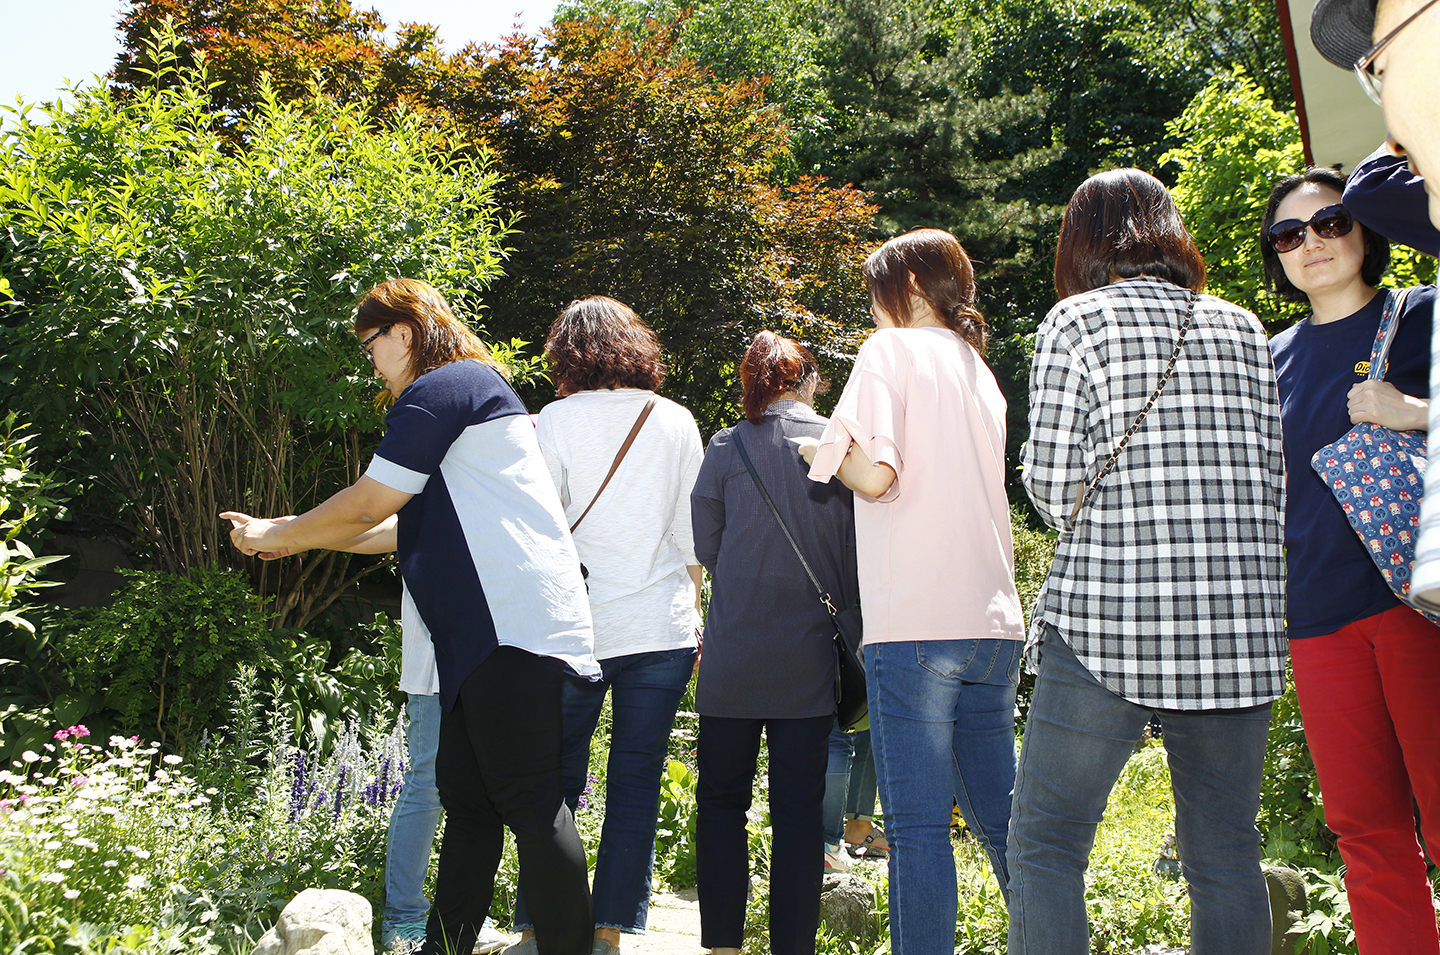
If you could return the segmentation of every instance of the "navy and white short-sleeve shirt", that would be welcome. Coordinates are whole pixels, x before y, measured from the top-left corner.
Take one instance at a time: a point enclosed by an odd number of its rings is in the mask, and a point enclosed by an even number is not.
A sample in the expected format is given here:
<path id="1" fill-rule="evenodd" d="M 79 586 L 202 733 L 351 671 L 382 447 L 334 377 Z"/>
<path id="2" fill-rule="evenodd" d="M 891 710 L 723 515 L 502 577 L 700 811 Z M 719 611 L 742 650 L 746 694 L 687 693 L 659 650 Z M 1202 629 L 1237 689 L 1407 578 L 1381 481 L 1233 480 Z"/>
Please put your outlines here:
<path id="1" fill-rule="evenodd" d="M 442 705 L 449 711 L 465 678 L 500 644 L 563 660 L 581 676 L 598 675 L 590 614 L 578 558 L 529 416 L 508 382 L 491 366 L 475 360 L 458 360 L 421 376 L 402 393 L 387 416 L 387 432 L 365 474 L 386 486 L 414 495 L 398 513 L 398 557 L 407 597 L 416 612 L 404 615 L 424 628 L 434 645 Z"/>

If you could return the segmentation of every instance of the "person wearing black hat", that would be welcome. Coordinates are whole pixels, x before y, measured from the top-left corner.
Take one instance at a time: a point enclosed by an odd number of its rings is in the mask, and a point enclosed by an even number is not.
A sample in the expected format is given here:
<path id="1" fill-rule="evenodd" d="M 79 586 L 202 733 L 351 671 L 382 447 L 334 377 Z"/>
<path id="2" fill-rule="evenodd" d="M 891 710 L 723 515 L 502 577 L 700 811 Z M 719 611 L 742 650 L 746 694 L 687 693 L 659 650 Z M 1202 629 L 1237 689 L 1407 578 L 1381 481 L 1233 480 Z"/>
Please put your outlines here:
<path id="1" fill-rule="evenodd" d="M 1440 0 L 1318 0 L 1311 16 L 1311 37 L 1320 55 L 1341 68 L 1353 69 L 1366 93 L 1384 109 L 1391 151 L 1407 156 L 1411 170 L 1423 178 L 1432 223 L 1440 229 L 1440 108 L 1434 94 L 1440 87 Z"/>

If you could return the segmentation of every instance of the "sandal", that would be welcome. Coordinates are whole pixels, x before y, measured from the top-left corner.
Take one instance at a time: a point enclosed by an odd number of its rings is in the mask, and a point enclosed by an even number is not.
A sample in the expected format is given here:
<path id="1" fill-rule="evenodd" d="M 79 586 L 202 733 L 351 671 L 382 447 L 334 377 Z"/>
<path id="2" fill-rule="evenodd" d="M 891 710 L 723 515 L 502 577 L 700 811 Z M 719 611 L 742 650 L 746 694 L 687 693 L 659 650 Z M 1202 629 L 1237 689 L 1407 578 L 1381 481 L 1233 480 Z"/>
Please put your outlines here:
<path id="1" fill-rule="evenodd" d="M 848 852 L 853 857 L 874 860 L 883 860 L 888 858 L 889 852 L 887 848 L 874 845 L 876 839 L 885 837 L 884 830 L 877 827 L 872 829 L 860 843 L 846 847 Z"/>

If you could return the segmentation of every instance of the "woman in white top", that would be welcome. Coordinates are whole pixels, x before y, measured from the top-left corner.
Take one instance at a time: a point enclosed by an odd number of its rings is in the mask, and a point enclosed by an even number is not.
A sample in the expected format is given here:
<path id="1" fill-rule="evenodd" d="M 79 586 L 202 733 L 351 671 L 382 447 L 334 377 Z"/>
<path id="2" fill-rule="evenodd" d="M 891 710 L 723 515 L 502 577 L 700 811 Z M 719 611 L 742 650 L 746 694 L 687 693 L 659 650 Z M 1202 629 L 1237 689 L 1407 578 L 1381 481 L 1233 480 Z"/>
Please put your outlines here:
<path id="1" fill-rule="evenodd" d="M 611 738 L 605 785 L 605 816 L 593 883 L 596 955 L 614 955 L 621 933 L 644 933 L 647 923 L 660 783 L 675 713 L 691 676 L 697 653 L 699 568 L 692 541 L 689 497 L 704 455 L 697 426 L 687 409 L 654 393 L 665 374 L 658 337 L 628 306 L 605 296 L 593 296 L 570 303 L 556 318 L 545 346 L 560 400 L 542 408 L 537 423 L 539 443 L 562 501 L 587 578 L 602 679 L 570 679 L 564 687 L 562 781 L 569 804 L 575 808 L 586 784 L 590 745 L 608 688 L 612 694 Z M 622 446 L 646 408 L 645 418 L 609 483 L 604 484 Z M 523 897 L 517 905 L 516 927 L 527 930 L 529 920 Z"/>

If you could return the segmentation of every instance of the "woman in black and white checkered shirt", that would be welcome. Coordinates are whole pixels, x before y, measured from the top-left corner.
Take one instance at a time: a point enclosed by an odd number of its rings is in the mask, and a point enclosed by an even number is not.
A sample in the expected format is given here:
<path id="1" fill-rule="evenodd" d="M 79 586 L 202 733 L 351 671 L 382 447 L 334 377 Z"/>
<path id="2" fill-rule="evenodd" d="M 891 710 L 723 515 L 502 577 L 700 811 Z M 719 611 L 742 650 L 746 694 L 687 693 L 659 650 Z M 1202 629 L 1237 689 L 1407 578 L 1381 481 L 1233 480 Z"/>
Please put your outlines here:
<path id="1" fill-rule="evenodd" d="M 1056 255 L 1055 284 L 1062 299 L 1038 329 L 1031 379 L 1030 436 L 1022 455 L 1024 485 L 1041 516 L 1061 533 L 1052 567 L 1033 614 L 1030 647 L 1038 675 L 1018 768 L 1009 846 L 1010 955 L 1089 952 L 1083 877 L 1095 832 L 1116 779 L 1153 716 L 1162 725 L 1177 806 L 1176 833 L 1191 902 L 1193 955 L 1262 955 L 1270 951 L 1271 925 L 1256 819 L 1271 703 L 1284 689 L 1283 465 L 1278 394 L 1265 333 L 1252 313 L 1201 292 L 1206 275 L 1203 260 L 1162 183 L 1140 170 L 1121 169 L 1094 176 L 1079 188 L 1067 208 Z M 1104 467 L 1159 385 L 1173 356 L 1173 373 L 1107 473 Z"/>

